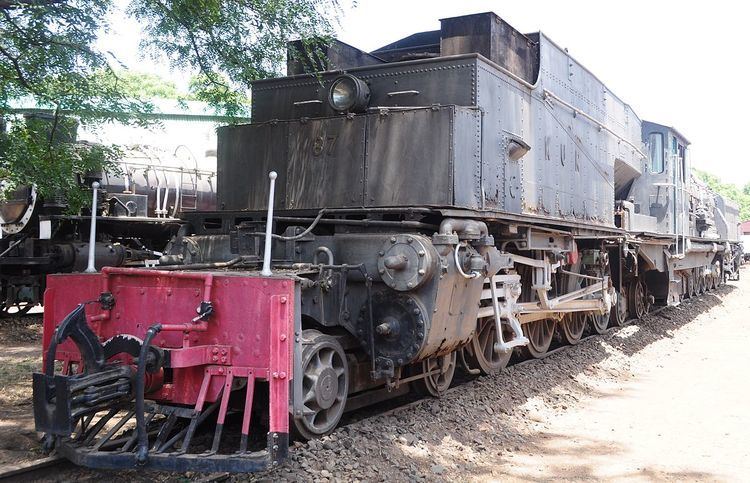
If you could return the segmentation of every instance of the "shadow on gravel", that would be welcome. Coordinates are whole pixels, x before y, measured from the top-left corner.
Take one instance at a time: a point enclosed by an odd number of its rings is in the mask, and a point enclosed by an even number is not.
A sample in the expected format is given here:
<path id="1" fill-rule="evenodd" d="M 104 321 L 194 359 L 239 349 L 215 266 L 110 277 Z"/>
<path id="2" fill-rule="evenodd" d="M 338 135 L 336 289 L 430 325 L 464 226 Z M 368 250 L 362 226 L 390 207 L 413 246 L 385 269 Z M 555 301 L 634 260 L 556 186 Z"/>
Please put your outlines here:
<path id="1" fill-rule="evenodd" d="M 596 469 L 581 458 L 580 440 L 569 457 L 570 465 L 555 467 L 553 473 L 542 474 L 532 465 L 523 465 L 524 455 L 565 455 L 564 448 L 569 446 L 564 435 L 539 433 L 546 416 L 533 409 L 538 400 L 561 412 L 584 396 L 611 396 L 594 390 L 584 382 L 588 376 L 612 380 L 614 385 L 622 369 L 608 361 L 604 368 L 595 366 L 613 356 L 626 360 L 658 340 L 674 337 L 672 333 L 702 314 L 722 304 L 722 298 L 737 290 L 734 286 L 726 285 L 709 294 L 686 301 L 679 307 L 666 309 L 658 314 L 647 316 L 635 325 L 617 329 L 601 337 L 595 337 L 541 360 L 512 366 L 499 374 L 476 378 L 452 389 L 441 399 L 427 399 L 392 414 L 376 416 L 341 428 L 331 436 L 294 448 L 288 466 L 258 477 L 275 480 L 309 481 L 427 481 L 480 479 L 498 479 L 549 480 L 551 474 L 558 477 L 579 479 L 596 478 Z M 635 472 L 611 475 L 612 478 L 669 479 L 712 479 L 713 475 L 693 472 L 667 473 L 650 468 L 642 468 Z M 584 443 L 583 454 L 615 457 L 627 451 L 607 441 L 590 440 Z M 503 472 L 504 467 L 514 471 Z"/>

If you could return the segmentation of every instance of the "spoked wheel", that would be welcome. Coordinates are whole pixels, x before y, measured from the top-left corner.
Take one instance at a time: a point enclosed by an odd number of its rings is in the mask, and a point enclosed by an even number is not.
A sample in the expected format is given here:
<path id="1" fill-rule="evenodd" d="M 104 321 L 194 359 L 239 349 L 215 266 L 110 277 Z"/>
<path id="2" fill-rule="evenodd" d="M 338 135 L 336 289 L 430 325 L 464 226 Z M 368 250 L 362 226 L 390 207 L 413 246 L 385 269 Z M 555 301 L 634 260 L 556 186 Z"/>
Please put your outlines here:
<path id="1" fill-rule="evenodd" d="M 465 358 L 468 365 L 472 368 L 478 369 L 484 374 L 492 374 L 500 371 L 507 366 L 512 354 L 512 350 L 505 353 L 499 353 L 494 350 L 494 345 L 498 341 L 495 322 L 494 318 L 486 318 L 478 321 L 477 330 L 470 343 L 465 348 Z M 512 330 L 505 325 L 502 326 L 504 338 L 506 341 L 513 337 Z"/>
<path id="2" fill-rule="evenodd" d="M 627 289 L 623 286 L 622 291 L 617 291 L 617 301 L 614 307 L 610 311 L 610 326 L 617 327 L 622 327 L 628 319 L 629 314 L 628 312 Z"/>
<path id="3" fill-rule="evenodd" d="M 294 427 L 301 437 L 308 439 L 316 438 L 329 433 L 335 429 L 343 414 L 346 403 L 349 378 L 347 361 L 345 353 L 340 343 L 334 338 L 314 330 L 305 330 L 302 335 L 303 343 L 302 361 L 303 393 L 303 414 L 301 418 L 294 418 Z"/>
<path id="4" fill-rule="evenodd" d="M 587 325 L 587 318 L 581 311 L 576 313 L 570 313 L 565 315 L 558 325 L 558 329 L 562 336 L 564 341 L 571 345 L 577 344 L 581 339 Z"/>
<path id="5" fill-rule="evenodd" d="M 551 344 L 555 331 L 556 323 L 554 319 L 545 319 L 527 323 L 522 325 L 523 332 L 529 341 L 527 345 L 522 347 L 522 351 L 527 357 L 536 358 L 542 358 L 547 352 Z"/>
<path id="6" fill-rule="evenodd" d="M 648 298 L 647 290 L 645 284 L 640 280 L 635 280 L 631 282 L 629 290 L 630 297 L 629 298 L 629 310 L 631 315 L 639 320 L 648 313 L 650 304 Z"/>
<path id="7" fill-rule="evenodd" d="M 422 366 L 423 373 L 436 372 L 414 382 L 414 385 L 417 393 L 436 397 L 440 397 L 449 388 L 455 373 L 458 352 L 454 351 L 449 354 L 442 356 L 434 357 L 423 361 Z"/>

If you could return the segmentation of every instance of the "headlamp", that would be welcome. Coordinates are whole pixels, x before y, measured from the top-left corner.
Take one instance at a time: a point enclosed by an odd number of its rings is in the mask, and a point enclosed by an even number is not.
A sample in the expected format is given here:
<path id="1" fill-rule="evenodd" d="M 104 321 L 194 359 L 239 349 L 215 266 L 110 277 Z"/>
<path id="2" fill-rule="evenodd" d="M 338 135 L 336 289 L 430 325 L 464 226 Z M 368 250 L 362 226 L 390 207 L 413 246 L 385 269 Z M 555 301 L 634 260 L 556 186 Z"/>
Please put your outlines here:
<path id="1" fill-rule="evenodd" d="M 329 91 L 328 101 L 331 107 L 338 112 L 361 112 L 365 110 L 369 102 L 370 96 L 369 88 L 365 82 L 351 75 L 346 74 L 340 76 L 334 80 Z"/>

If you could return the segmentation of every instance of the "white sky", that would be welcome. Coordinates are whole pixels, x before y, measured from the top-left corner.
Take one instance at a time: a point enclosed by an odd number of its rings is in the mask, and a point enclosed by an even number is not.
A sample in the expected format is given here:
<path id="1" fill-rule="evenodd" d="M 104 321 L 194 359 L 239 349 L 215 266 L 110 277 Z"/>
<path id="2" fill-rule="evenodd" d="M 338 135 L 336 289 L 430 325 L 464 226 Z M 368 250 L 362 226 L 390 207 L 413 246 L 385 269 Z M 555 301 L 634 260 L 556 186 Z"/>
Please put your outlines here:
<path id="1" fill-rule="evenodd" d="M 709 2 L 687 1 L 631 0 L 627 1 L 585 0 L 484 1 L 480 0 L 358 0 L 356 7 L 345 6 L 339 29 L 341 40 L 364 50 L 372 50 L 415 32 L 439 29 L 439 19 L 466 14 L 493 11 L 521 32 L 542 31 L 589 69 L 623 100 L 631 105 L 640 118 L 674 126 L 691 141 L 693 166 L 713 172 L 725 181 L 741 185 L 750 182 L 750 161 L 747 148 L 750 100 L 744 84 L 750 80 L 750 6 L 742 1 L 716 0 Z M 104 43 L 130 64 L 135 55 L 139 28 L 129 23 L 117 23 Z M 168 76 L 167 68 L 141 61 L 135 68 Z M 179 77 L 177 83 L 182 84 L 185 77 Z"/>

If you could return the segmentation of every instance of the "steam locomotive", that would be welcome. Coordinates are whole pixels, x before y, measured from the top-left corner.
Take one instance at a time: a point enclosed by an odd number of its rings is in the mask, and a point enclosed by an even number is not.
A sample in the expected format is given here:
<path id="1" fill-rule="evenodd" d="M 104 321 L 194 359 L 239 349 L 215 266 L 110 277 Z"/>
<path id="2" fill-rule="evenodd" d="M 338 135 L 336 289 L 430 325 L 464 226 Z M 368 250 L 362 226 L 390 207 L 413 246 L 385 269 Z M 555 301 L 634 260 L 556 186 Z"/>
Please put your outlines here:
<path id="1" fill-rule="evenodd" d="M 161 149 L 151 146 L 134 145 L 125 148 L 117 164 L 118 173 L 90 173 L 78 177 L 82 186 L 88 188 L 96 181 L 101 185 L 97 192 L 97 229 L 95 245 L 96 268 L 107 266 L 143 266 L 146 261 L 158 259 L 162 250 L 183 224 L 176 215 L 183 211 L 216 209 L 215 166 L 204 166 L 195 159 L 187 161 Z M 0 203 L 0 314 L 25 313 L 41 302 L 47 273 L 81 272 L 88 267 L 90 211 L 77 216 L 69 214 L 66 200 L 60 196 L 41 199 L 34 186 L 22 186 Z M 27 116 L 26 122 L 44 123 L 49 121 L 43 113 Z M 75 126 L 63 142 L 76 142 Z"/>
<path id="2" fill-rule="evenodd" d="M 309 439 L 334 431 L 344 412 L 413 390 L 439 397 L 449 387 L 458 367 L 475 374 L 501 371 L 515 351 L 529 357 L 543 357 L 556 335 L 569 345 L 645 314 L 652 305 L 671 305 L 720 285 L 733 272 L 738 210 L 692 178 L 687 139 L 673 127 L 639 120 L 634 111 L 570 55 L 541 33 L 523 35 L 493 13 L 443 19 L 439 30 L 414 34 L 369 53 L 333 40 L 311 54 L 291 44 L 287 77 L 257 81 L 252 88 L 252 124 L 222 127 L 218 144 L 218 211 L 184 213 L 187 224 L 168 245 L 155 268 L 104 267 L 99 274 L 49 275 L 45 294 L 44 371 L 34 375 L 34 406 L 37 429 L 46 433 L 45 446 L 81 465 L 103 468 L 141 467 L 198 471 L 252 471 L 279 464 L 287 456 L 290 432 Z"/>

